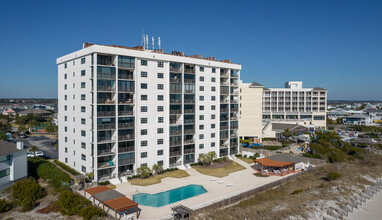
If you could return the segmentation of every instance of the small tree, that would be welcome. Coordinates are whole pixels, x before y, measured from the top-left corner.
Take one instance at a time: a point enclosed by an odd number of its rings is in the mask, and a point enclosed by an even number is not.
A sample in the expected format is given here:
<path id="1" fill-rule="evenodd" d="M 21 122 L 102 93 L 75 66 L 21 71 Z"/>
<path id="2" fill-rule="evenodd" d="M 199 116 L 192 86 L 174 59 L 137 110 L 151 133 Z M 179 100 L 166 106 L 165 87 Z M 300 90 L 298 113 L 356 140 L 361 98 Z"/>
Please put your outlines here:
<path id="1" fill-rule="evenodd" d="M 142 179 L 147 177 L 151 174 L 151 170 L 146 166 L 142 166 L 138 168 L 137 171 L 139 173 L 140 173 Z"/>
<path id="2" fill-rule="evenodd" d="M 36 151 L 38 150 L 36 146 L 32 146 L 30 150 L 30 151 L 34 153 L 34 156 L 36 156 Z"/>
<path id="3" fill-rule="evenodd" d="M 162 165 L 158 164 L 154 164 L 152 168 L 152 169 L 155 173 L 156 174 L 161 174 L 163 172 L 163 168 Z"/>
<path id="4" fill-rule="evenodd" d="M 209 152 L 207 156 L 208 156 L 208 161 L 209 165 L 213 164 L 214 159 L 217 158 L 216 152 L 214 151 L 210 151 L 212 152 Z"/>
<path id="5" fill-rule="evenodd" d="M 12 185 L 12 196 L 14 203 L 18 205 L 22 205 L 22 210 L 24 211 L 28 211 L 32 209 L 36 201 L 41 198 L 45 195 L 43 190 L 41 186 L 32 178 L 28 178 L 30 179 L 24 179 L 16 181 L 16 183 Z"/>

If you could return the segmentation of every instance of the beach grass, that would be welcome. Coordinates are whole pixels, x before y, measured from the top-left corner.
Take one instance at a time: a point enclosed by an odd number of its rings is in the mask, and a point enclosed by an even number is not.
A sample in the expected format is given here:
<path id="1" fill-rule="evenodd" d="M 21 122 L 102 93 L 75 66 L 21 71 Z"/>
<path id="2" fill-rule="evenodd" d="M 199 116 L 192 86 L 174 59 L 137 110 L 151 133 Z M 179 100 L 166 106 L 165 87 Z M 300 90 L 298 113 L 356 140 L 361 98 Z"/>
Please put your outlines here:
<path id="1" fill-rule="evenodd" d="M 210 169 L 206 168 L 194 167 L 194 169 L 203 174 L 216 177 L 221 177 L 228 176 L 228 174 L 242 170 L 246 169 L 245 167 L 233 161 L 232 162 L 232 163 L 226 166 L 220 168 L 216 168 Z"/>
<path id="2" fill-rule="evenodd" d="M 249 158 L 241 157 L 235 157 L 249 164 L 254 163 L 254 160 Z"/>
<path id="3" fill-rule="evenodd" d="M 140 178 L 136 178 L 129 181 L 132 185 L 145 186 L 161 183 L 161 179 L 164 178 L 168 177 L 177 178 L 181 178 L 189 176 L 189 175 L 186 171 L 182 170 L 174 170 L 176 171 L 171 171 L 161 174 L 149 177 L 149 178 L 142 179 Z"/>
<path id="4" fill-rule="evenodd" d="M 112 190 L 116 189 L 116 186 L 112 184 L 107 185 L 105 186 Z"/>

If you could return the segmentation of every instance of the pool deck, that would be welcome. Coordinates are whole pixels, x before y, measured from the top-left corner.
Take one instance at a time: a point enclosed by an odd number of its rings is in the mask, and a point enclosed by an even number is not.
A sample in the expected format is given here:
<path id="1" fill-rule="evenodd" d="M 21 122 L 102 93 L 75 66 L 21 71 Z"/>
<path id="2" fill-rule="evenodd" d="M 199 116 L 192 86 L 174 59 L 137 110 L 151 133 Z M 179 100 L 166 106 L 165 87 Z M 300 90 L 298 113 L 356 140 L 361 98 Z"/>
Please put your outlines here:
<path id="1" fill-rule="evenodd" d="M 141 193 L 148 193 L 153 194 L 157 193 L 192 184 L 202 185 L 207 191 L 206 193 L 164 206 L 160 207 L 153 207 L 138 205 L 141 210 L 139 217 L 139 219 L 165 219 L 170 217 L 172 212 L 171 207 L 178 204 L 181 204 L 195 210 L 196 209 L 206 206 L 249 190 L 258 187 L 285 177 L 278 176 L 260 177 L 253 175 L 256 171 L 249 167 L 254 164 L 249 164 L 239 159 L 235 159 L 233 160 L 246 168 L 246 169 L 232 173 L 225 177 L 220 178 L 204 175 L 192 168 L 185 170 L 191 176 L 177 179 L 169 177 L 162 179 L 162 183 L 146 186 L 141 186 L 131 185 L 129 182 L 116 185 L 116 190 L 124 194 L 129 198 L 132 199 L 134 194 Z M 224 181 L 224 183 L 219 184 L 219 181 Z M 232 184 L 232 186 L 227 186 L 227 184 Z M 214 181 L 210 181 L 213 179 L 217 179 Z"/>

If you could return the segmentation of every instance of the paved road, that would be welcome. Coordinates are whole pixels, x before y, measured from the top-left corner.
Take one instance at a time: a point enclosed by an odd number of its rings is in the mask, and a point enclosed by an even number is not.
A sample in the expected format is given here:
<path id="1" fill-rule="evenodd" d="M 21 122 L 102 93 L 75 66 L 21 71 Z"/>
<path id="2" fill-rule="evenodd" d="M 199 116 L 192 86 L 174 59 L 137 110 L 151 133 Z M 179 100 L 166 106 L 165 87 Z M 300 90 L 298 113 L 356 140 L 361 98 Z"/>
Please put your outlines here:
<path id="1" fill-rule="evenodd" d="M 58 159 L 58 150 L 54 148 L 53 141 L 56 139 L 51 139 L 44 136 L 30 136 L 28 137 L 23 139 L 25 147 L 28 147 L 35 146 L 40 150 L 44 152 L 44 157 L 48 158 L 49 159 Z"/>

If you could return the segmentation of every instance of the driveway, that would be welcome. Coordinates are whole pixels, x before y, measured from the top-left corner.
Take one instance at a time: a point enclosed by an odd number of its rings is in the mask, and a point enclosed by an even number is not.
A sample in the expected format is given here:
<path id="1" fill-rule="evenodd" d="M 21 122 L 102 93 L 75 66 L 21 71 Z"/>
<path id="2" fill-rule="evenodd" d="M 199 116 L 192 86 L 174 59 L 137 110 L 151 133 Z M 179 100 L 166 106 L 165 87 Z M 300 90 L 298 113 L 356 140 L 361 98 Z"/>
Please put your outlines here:
<path id="1" fill-rule="evenodd" d="M 23 139 L 25 147 L 37 146 L 35 147 L 39 148 L 37 149 L 43 151 L 45 157 L 49 159 L 58 159 L 58 149 L 54 149 L 53 141 L 55 141 L 55 139 L 53 139 L 43 136 L 28 136 L 28 137 Z"/>

